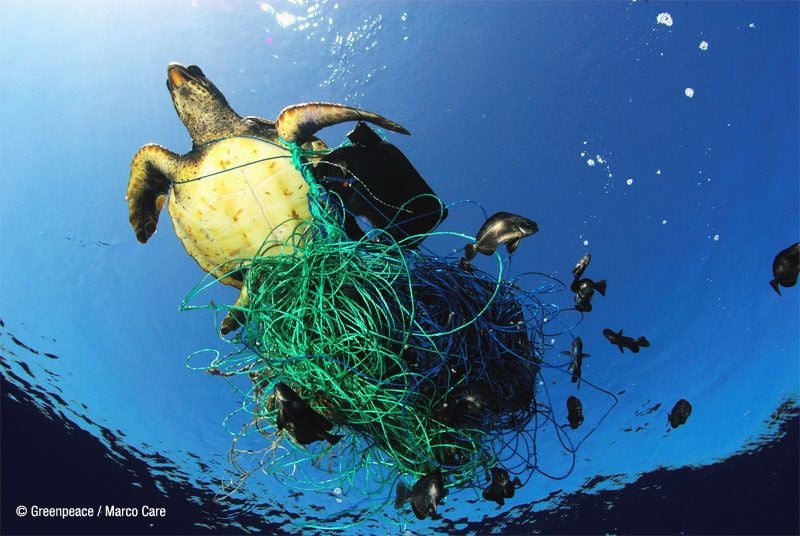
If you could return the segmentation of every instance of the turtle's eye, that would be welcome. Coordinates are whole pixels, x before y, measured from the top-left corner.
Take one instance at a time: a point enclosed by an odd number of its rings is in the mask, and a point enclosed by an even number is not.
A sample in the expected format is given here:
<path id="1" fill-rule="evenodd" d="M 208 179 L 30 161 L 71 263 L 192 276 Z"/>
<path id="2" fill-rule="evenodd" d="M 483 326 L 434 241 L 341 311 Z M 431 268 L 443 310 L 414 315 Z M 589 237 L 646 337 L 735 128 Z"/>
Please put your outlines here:
<path id="1" fill-rule="evenodd" d="M 194 65 L 188 65 L 187 70 L 190 74 L 194 76 L 203 77 L 204 75 L 202 71 L 198 66 Z"/>

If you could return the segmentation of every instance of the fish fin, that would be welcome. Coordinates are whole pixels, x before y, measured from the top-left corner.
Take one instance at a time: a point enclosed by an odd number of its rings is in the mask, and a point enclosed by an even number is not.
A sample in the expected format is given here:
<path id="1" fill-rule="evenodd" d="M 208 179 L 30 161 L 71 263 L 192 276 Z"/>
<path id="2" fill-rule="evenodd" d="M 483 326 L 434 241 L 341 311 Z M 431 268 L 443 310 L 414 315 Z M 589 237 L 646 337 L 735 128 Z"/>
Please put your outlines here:
<path id="1" fill-rule="evenodd" d="M 519 238 L 513 240 L 508 242 L 506 245 L 507 251 L 509 254 L 513 254 L 519 246 L 520 240 Z"/>
<path id="2" fill-rule="evenodd" d="M 399 482 L 396 488 L 396 497 L 394 503 L 394 507 L 399 510 L 408 500 L 410 491 L 408 487 L 402 482 Z"/>
<path id="3" fill-rule="evenodd" d="M 643 336 L 640 336 L 636 341 L 637 344 L 642 347 L 649 347 L 650 345 L 649 341 Z"/>
<path id="4" fill-rule="evenodd" d="M 280 430 L 284 429 L 286 424 L 286 421 L 283 410 L 279 410 L 277 414 L 277 419 L 276 426 L 277 424 L 277 429 Z"/>
<path id="5" fill-rule="evenodd" d="M 565 355 L 571 355 L 571 351 L 568 351 L 564 350 L 566 351 L 561 351 L 560 354 Z"/>
<path id="6" fill-rule="evenodd" d="M 582 356 L 584 358 L 592 357 L 591 356 L 591 354 L 583 353 Z"/>
<path id="7" fill-rule="evenodd" d="M 769 282 L 769 283 L 778 295 L 780 296 L 781 294 L 779 287 L 779 285 L 776 279 L 774 279 Z"/>
<path id="8" fill-rule="evenodd" d="M 343 435 L 335 434 L 331 434 L 327 432 L 325 432 L 325 438 L 330 444 L 331 445 L 335 445 L 345 436 Z"/>
<path id="9" fill-rule="evenodd" d="M 640 349 L 639 345 L 635 344 L 633 346 L 632 344 L 629 348 L 633 353 L 637 353 L 641 350 Z"/>
<path id="10" fill-rule="evenodd" d="M 605 279 L 594 283 L 594 287 L 601 295 L 605 296 L 606 294 L 607 283 Z"/>
<path id="11" fill-rule="evenodd" d="M 465 246 L 464 251 L 464 259 L 467 263 L 475 257 L 477 252 L 477 248 L 475 243 L 470 243 Z"/>
<path id="12" fill-rule="evenodd" d="M 621 353 L 624 353 L 624 347 L 621 341 L 617 343 L 617 345 Z"/>

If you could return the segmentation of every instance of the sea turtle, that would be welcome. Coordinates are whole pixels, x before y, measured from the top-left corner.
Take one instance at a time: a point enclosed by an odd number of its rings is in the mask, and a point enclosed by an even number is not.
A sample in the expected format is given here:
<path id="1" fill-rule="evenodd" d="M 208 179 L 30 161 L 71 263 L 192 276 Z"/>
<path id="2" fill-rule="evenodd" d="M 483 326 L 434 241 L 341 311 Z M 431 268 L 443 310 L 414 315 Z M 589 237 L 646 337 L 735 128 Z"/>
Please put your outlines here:
<path id="1" fill-rule="evenodd" d="M 310 220 L 306 182 L 292 164 L 287 142 L 315 149 L 325 149 L 324 143 L 314 137 L 314 133 L 326 126 L 352 120 L 368 121 L 391 131 L 408 134 L 403 127 L 379 115 L 339 104 L 315 102 L 290 106 L 284 109 L 275 121 L 254 117 L 240 117 L 230 106 L 223 95 L 198 67 L 169 63 L 167 70 L 167 87 L 178 115 L 188 130 L 193 143 L 192 150 L 184 155 L 178 155 L 157 144 L 145 144 L 133 158 L 126 198 L 129 210 L 129 219 L 139 242 L 144 243 L 155 233 L 160 211 L 167 204 L 175 231 L 189 255 L 195 259 L 203 270 L 219 278 L 223 283 L 242 289 L 235 305 L 247 303 L 242 271 L 247 267 L 242 261 L 255 256 L 289 253 L 297 242 L 295 235 L 298 225 Z M 222 322 L 221 332 L 225 334 L 237 328 L 239 319 L 229 313 Z M 274 247 L 261 249 L 268 235 Z"/>

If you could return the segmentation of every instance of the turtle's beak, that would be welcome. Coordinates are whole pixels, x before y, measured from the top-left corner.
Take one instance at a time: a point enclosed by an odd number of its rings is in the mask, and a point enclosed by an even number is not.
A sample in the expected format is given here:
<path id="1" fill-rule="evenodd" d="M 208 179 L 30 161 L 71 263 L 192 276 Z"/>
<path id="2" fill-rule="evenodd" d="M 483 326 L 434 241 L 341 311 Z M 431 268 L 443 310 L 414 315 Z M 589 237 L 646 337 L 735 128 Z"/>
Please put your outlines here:
<path id="1" fill-rule="evenodd" d="M 177 89 L 190 79 L 190 76 L 183 65 L 176 63 L 170 63 L 168 67 L 168 77 L 167 82 L 170 89 L 171 90 Z"/>

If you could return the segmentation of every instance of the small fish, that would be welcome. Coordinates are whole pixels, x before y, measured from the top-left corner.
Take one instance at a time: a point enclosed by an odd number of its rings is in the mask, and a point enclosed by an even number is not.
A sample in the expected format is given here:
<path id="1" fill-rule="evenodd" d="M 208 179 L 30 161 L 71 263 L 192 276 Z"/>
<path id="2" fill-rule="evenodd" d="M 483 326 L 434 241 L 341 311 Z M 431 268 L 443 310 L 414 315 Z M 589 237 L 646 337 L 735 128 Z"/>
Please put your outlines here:
<path id="1" fill-rule="evenodd" d="M 619 332 L 615 332 L 607 328 L 603 330 L 603 334 L 612 344 L 617 345 L 622 353 L 625 347 L 634 353 L 638 353 L 641 347 L 649 347 L 650 345 L 649 341 L 643 336 L 641 336 L 634 340 L 635 339 L 623 335 L 623 329 L 620 329 Z"/>
<path id="2" fill-rule="evenodd" d="M 584 419 L 581 400 L 574 396 L 570 396 L 567 400 L 566 404 L 567 406 L 569 424 L 572 429 L 576 429 L 583 423 Z"/>
<path id="3" fill-rule="evenodd" d="M 776 292 L 781 295 L 779 286 L 787 287 L 791 287 L 796 284 L 800 270 L 800 241 L 779 252 L 774 259 L 772 269 L 774 277 L 769 283 Z"/>
<path id="4" fill-rule="evenodd" d="M 583 353 L 583 347 L 581 338 L 578 336 L 573 340 L 570 351 L 562 351 L 561 353 L 565 355 L 569 355 L 573 358 L 568 369 L 572 374 L 571 383 L 577 383 L 578 389 L 580 386 L 582 363 L 583 358 L 590 357 L 590 354 Z"/>
<path id="5" fill-rule="evenodd" d="M 690 415 L 692 410 L 691 404 L 686 399 L 680 399 L 672 409 L 668 416 L 669 423 L 673 429 L 685 423 Z"/>
<path id="6" fill-rule="evenodd" d="M 486 220 L 477 233 L 476 242 L 465 246 L 465 254 L 461 261 L 462 265 L 469 266 L 469 262 L 475 257 L 478 252 L 487 255 L 493 255 L 500 243 L 505 243 L 509 254 L 515 253 L 521 239 L 538 232 L 538 225 L 530 219 L 507 212 L 498 212 Z"/>
<path id="7" fill-rule="evenodd" d="M 578 262 L 572 270 L 573 276 L 573 281 L 570 287 L 571 291 L 575 293 L 575 310 L 583 312 L 588 312 L 592 311 L 591 300 L 596 289 L 601 295 L 605 296 L 607 285 L 605 280 L 595 282 L 591 279 L 582 277 L 591 260 L 591 255 L 587 252 Z"/>
<path id="8" fill-rule="evenodd" d="M 417 518 L 421 520 L 429 516 L 433 519 L 437 519 L 438 517 L 436 509 L 439 502 L 448 495 L 448 490 L 444 487 L 443 478 L 440 469 L 436 470 L 423 476 L 414 484 L 410 490 L 404 483 L 400 482 L 397 486 L 397 494 L 394 505 L 398 509 L 407 502 L 411 502 L 412 508 Z"/>
<path id="9" fill-rule="evenodd" d="M 583 273 L 588 266 L 591 260 L 591 254 L 587 253 L 582 256 L 582 257 L 576 264 L 572 271 L 574 279 L 579 279 L 582 277 Z"/>
<path id="10" fill-rule="evenodd" d="M 507 470 L 501 467 L 491 468 L 491 476 L 492 480 L 488 487 L 483 492 L 483 499 L 494 501 L 500 506 L 504 506 L 504 499 L 513 497 L 515 493 L 515 488 L 520 487 L 522 483 L 519 478 L 515 476 L 513 480 L 509 480 L 509 475 Z"/>
<path id="11" fill-rule="evenodd" d="M 279 382 L 275 387 L 275 400 L 278 406 L 277 423 L 278 430 L 286 429 L 299 444 L 304 445 L 320 440 L 325 439 L 332 445 L 338 443 L 343 436 L 329 433 L 333 426 L 331 422 L 322 415 L 311 408 L 308 403 L 301 399 L 297 393 L 285 384 Z"/>
<path id="12" fill-rule="evenodd" d="M 497 398 L 489 385 L 482 381 L 477 381 L 467 384 L 459 385 L 448 394 L 442 408 L 443 412 L 442 417 L 445 422 L 461 426 L 469 424 L 476 426 L 482 426 L 486 417 L 499 411 Z"/>

